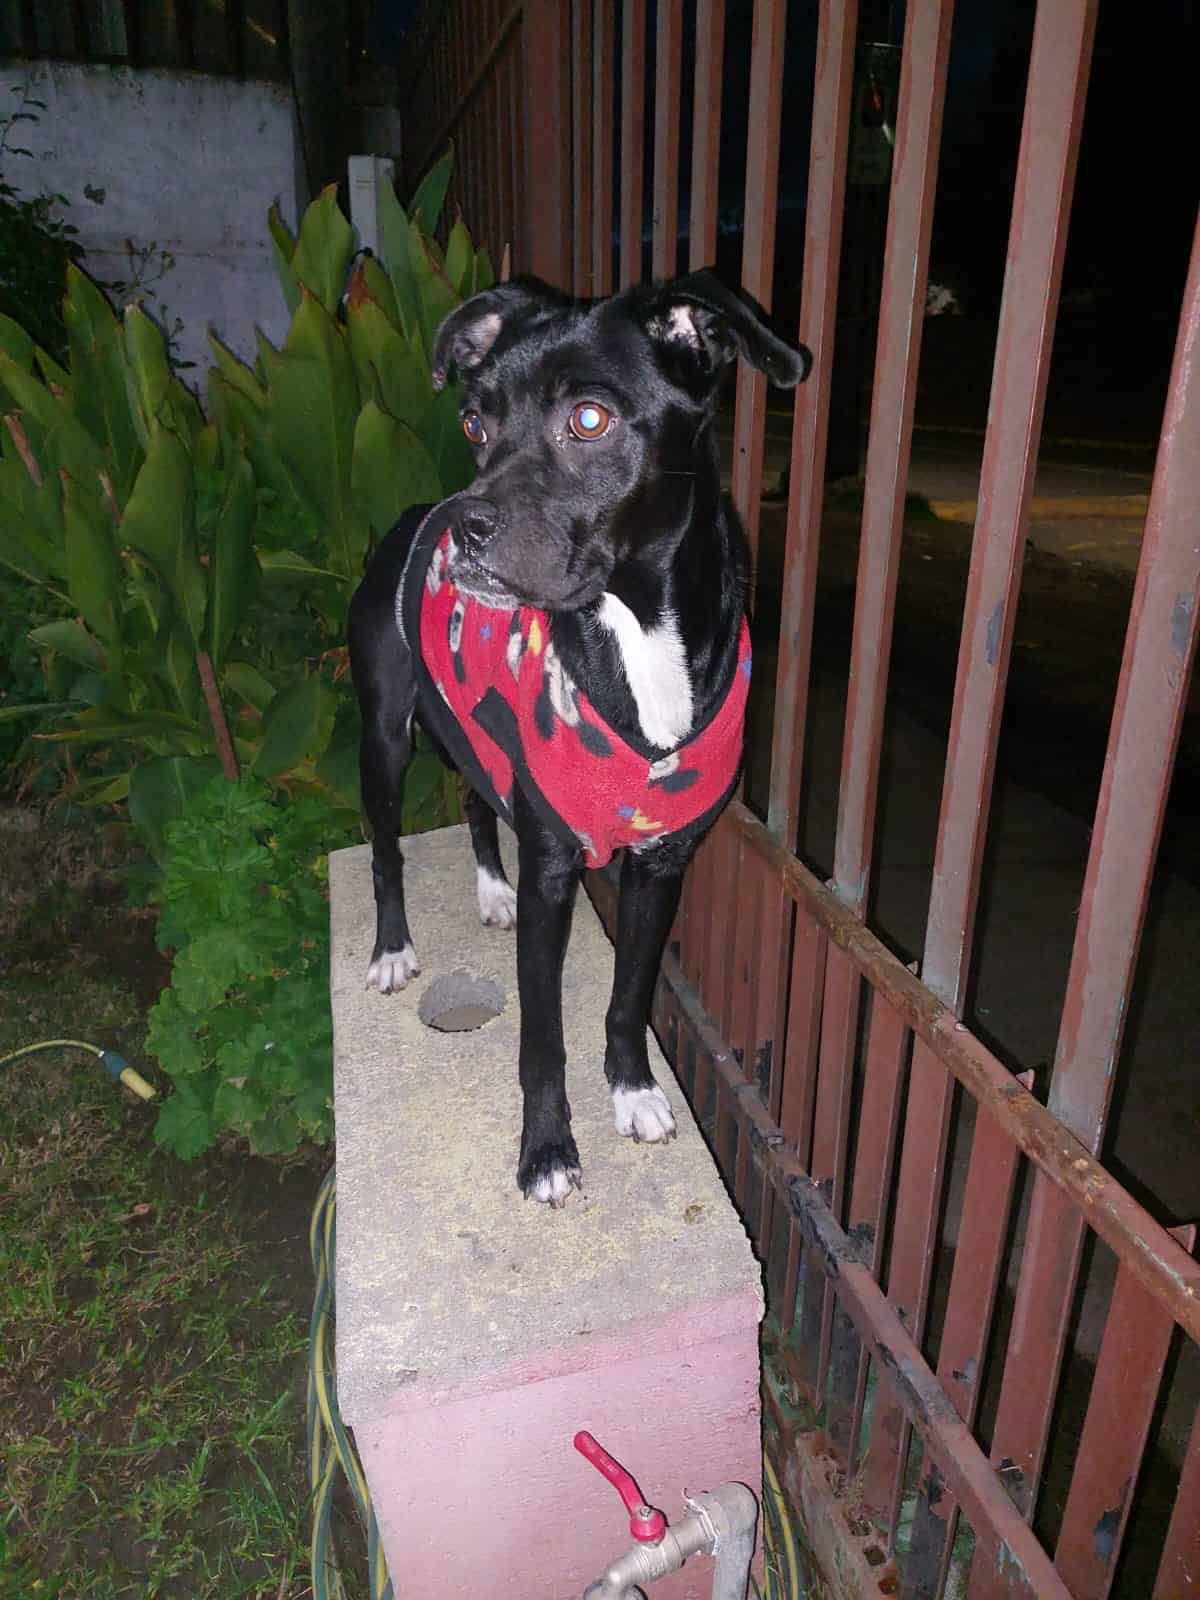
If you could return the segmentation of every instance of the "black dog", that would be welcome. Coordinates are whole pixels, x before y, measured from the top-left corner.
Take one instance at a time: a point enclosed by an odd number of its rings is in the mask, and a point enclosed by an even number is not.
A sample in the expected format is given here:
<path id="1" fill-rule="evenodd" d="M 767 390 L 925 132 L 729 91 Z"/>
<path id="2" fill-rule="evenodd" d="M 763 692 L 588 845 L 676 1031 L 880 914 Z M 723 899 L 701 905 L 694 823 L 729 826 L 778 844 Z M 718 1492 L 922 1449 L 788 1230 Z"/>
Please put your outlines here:
<path id="1" fill-rule="evenodd" d="M 408 514 L 381 544 L 351 604 L 351 665 L 363 716 L 361 788 L 373 835 L 377 936 L 367 981 L 386 994 L 419 972 L 406 918 L 398 824 L 414 714 L 472 785 L 466 808 L 477 865 L 480 914 L 485 924 L 517 928 L 524 1116 L 517 1181 L 524 1194 L 560 1206 L 581 1177 L 565 1088 L 560 978 L 578 879 L 623 845 L 614 989 L 606 1016 L 606 1067 L 618 1132 L 652 1143 L 674 1135 L 673 1112 L 649 1070 L 646 1036 L 652 993 L 687 863 L 736 785 L 749 655 L 744 619 L 746 560 L 742 531 L 722 497 L 715 420 L 721 371 L 739 353 L 783 387 L 804 378 L 811 358 L 774 337 L 751 308 L 706 272 L 594 302 L 575 301 L 534 280 L 519 280 L 478 295 L 450 314 L 439 331 L 432 370 L 436 387 L 455 374 L 463 381 L 462 421 L 479 467 L 470 492 Z M 518 839 L 519 895 L 508 885 L 498 851 L 497 812 L 514 826 Z"/>

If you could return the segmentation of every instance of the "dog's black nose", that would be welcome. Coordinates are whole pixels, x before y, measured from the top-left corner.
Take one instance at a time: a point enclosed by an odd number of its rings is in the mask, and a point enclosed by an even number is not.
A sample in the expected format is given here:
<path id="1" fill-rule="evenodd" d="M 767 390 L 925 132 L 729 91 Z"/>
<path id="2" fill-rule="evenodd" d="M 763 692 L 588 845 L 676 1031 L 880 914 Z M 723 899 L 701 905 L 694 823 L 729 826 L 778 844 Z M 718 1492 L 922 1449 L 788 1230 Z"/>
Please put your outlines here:
<path id="1" fill-rule="evenodd" d="M 468 554 L 478 554 L 489 542 L 497 530 L 499 522 L 499 512 L 495 504 L 484 498 L 463 498 L 456 503 L 455 518 L 455 531 L 459 542 Z"/>

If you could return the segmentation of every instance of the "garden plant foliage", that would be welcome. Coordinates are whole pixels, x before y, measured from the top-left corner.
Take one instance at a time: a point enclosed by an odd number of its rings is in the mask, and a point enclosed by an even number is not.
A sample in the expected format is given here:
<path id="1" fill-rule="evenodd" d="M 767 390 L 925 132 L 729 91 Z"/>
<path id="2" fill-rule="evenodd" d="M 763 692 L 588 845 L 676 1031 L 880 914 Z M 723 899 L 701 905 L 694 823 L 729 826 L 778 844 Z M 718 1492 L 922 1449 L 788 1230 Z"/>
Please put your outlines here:
<path id="1" fill-rule="evenodd" d="M 17 756 L 29 763 L 66 750 L 72 757 L 72 799 L 123 807 L 161 869 L 165 907 L 159 942 L 178 951 L 173 984 L 154 1014 L 152 1044 L 177 1091 L 160 1116 L 159 1139 L 183 1155 L 195 1154 L 226 1128 L 246 1135 L 257 1150 L 284 1150 L 329 1132 L 330 1062 L 320 856 L 358 826 L 357 717 L 344 646 L 346 606 L 371 548 L 410 504 L 437 500 L 469 483 L 472 467 L 451 391 L 434 394 L 429 365 L 435 331 L 449 308 L 494 281 L 490 262 L 457 220 L 443 250 L 434 239 L 450 175 L 448 155 L 404 209 L 389 189 L 380 198 L 381 259 L 355 254 L 354 236 L 331 187 L 309 206 L 294 237 L 274 210 L 268 223 L 291 324 L 279 350 L 259 336 L 254 362 L 244 362 L 213 336 L 206 412 L 176 374 L 160 327 L 136 304 L 118 319 L 101 290 L 73 263 L 63 308 L 68 360 L 62 366 L 14 320 L 0 316 L 0 563 L 37 596 L 28 611 L 46 618 L 29 632 L 43 680 L 22 704 L 0 703 L 0 724 L 32 729 Z M 415 759 L 406 796 L 406 828 L 459 820 L 459 791 L 430 750 Z"/>

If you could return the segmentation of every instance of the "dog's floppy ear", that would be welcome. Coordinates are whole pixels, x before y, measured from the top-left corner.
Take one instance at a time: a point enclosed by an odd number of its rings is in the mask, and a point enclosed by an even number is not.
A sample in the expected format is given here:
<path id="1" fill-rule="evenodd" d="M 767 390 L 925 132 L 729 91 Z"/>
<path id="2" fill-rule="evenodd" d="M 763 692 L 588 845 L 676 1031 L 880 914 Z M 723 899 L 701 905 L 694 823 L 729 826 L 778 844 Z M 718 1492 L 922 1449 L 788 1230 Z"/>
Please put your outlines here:
<path id="1" fill-rule="evenodd" d="M 714 367 L 733 360 L 739 353 L 780 388 L 792 388 L 806 377 L 811 366 L 811 354 L 804 346 L 791 346 L 769 330 L 758 308 L 748 299 L 730 290 L 711 272 L 704 269 L 661 285 L 651 300 L 646 328 L 653 338 L 694 350 Z"/>
<path id="2" fill-rule="evenodd" d="M 507 321 L 520 314 L 541 309 L 558 309 L 569 303 L 568 297 L 534 277 L 520 277 L 473 296 L 449 314 L 440 325 L 435 342 L 431 372 L 434 389 L 441 390 L 452 376 L 468 373 L 482 362 L 495 343 Z"/>

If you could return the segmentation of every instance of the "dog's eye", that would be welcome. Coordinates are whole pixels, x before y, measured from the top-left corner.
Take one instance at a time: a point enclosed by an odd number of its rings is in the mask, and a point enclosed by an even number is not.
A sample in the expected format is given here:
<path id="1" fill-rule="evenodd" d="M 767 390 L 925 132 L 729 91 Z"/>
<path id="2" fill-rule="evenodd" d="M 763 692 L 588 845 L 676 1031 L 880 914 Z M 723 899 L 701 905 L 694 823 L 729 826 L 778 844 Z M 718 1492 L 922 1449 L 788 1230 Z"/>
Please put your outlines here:
<path id="1" fill-rule="evenodd" d="M 470 443 L 477 446 L 486 443 L 487 437 L 486 429 L 478 413 L 469 412 L 464 415 L 462 422 L 464 434 Z"/>
<path id="2" fill-rule="evenodd" d="M 572 435 L 578 440 L 587 441 L 598 439 L 607 433 L 614 419 L 612 413 L 605 407 L 594 401 L 585 401 L 576 405 L 572 410 L 568 419 L 568 427 Z"/>

